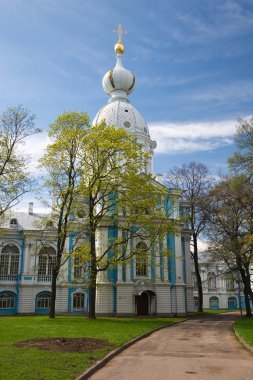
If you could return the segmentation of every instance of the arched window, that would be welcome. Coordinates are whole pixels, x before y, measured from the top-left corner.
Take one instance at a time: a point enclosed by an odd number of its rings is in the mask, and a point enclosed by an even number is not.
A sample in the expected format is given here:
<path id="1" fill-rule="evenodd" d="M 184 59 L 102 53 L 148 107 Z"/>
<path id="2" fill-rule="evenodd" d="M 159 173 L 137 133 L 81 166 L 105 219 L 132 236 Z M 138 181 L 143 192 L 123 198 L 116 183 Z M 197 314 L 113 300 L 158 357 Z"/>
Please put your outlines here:
<path id="1" fill-rule="evenodd" d="M 85 297 L 84 293 L 78 292 L 79 293 L 74 293 L 73 296 L 73 309 L 77 310 L 78 309 L 84 309 L 85 301 Z"/>
<path id="2" fill-rule="evenodd" d="M 208 290 L 215 290 L 216 288 L 216 277 L 215 273 L 211 272 L 210 271 L 207 275 L 207 280 Z"/>
<path id="3" fill-rule="evenodd" d="M 18 222 L 16 218 L 12 218 L 10 221 L 10 226 L 12 227 L 16 227 L 18 224 Z"/>
<path id="4" fill-rule="evenodd" d="M 44 291 L 46 292 L 42 292 L 38 294 L 37 293 L 36 300 L 36 313 L 45 313 L 49 312 L 49 311 L 51 304 L 51 294 L 52 293 Z"/>
<path id="5" fill-rule="evenodd" d="M 39 253 L 38 266 L 38 280 L 42 280 L 45 279 L 45 276 L 52 276 L 52 274 L 53 268 L 56 263 L 56 250 L 52 247 L 46 247 L 46 246 L 41 249 Z"/>
<path id="6" fill-rule="evenodd" d="M 15 300 L 16 298 L 14 293 L 5 291 L 0 293 L 0 309 L 15 309 Z"/>
<path id="7" fill-rule="evenodd" d="M 139 242 L 136 246 L 136 276 L 147 276 L 147 253 L 148 249 L 147 245 L 143 242 Z"/>
<path id="8" fill-rule="evenodd" d="M 212 297 L 210 297 L 209 302 L 209 307 L 212 309 L 219 309 L 219 301 L 218 297 L 214 296 Z"/>
<path id="9" fill-rule="evenodd" d="M 236 297 L 232 297 L 234 296 L 228 298 L 228 308 L 231 309 L 237 309 L 237 301 Z"/>
<path id="10" fill-rule="evenodd" d="M 86 217 L 86 213 L 85 206 L 79 206 L 77 210 L 76 211 L 76 216 L 78 219 L 82 219 Z"/>
<path id="11" fill-rule="evenodd" d="M 0 256 L 0 278 L 8 280 L 12 280 L 14 281 L 17 279 L 19 267 L 19 249 L 14 245 L 10 244 L 3 247 Z"/>
<path id="12" fill-rule="evenodd" d="M 49 228 L 53 227 L 53 221 L 51 220 L 47 220 L 46 225 L 47 228 Z"/>

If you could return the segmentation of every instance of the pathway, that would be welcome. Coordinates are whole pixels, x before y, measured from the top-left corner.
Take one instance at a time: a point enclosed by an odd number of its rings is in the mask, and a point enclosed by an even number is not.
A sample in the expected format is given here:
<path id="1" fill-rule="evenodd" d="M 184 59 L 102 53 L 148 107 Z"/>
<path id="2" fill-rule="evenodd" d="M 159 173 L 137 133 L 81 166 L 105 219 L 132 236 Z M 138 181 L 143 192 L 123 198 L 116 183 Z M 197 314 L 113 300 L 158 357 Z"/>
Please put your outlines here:
<path id="1" fill-rule="evenodd" d="M 227 314 L 211 315 L 200 317 L 196 317 L 190 320 L 156 332 L 150 336 L 138 342 L 124 351 L 113 359 L 104 367 L 95 373 L 90 379 L 95 380 L 215 380 L 253 380 L 253 354 L 245 349 L 237 340 L 234 336 L 232 329 L 232 325 L 238 315 L 229 313 Z"/>

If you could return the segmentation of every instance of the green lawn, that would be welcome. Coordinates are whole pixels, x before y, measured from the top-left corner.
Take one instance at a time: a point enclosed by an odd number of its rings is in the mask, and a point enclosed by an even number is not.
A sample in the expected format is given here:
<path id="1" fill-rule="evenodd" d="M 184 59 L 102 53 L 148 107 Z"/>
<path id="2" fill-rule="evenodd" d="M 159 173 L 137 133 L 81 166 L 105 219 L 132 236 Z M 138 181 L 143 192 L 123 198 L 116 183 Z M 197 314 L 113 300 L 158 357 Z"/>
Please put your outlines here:
<path id="1" fill-rule="evenodd" d="M 253 317 L 249 318 L 247 318 L 239 319 L 235 322 L 234 327 L 237 333 L 249 344 L 253 346 Z"/>
<path id="2" fill-rule="evenodd" d="M 217 314 L 229 312 L 237 311 L 239 310 L 223 309 L 203 309 L 203 313 L 212 314 Z M 199 311 L 195 310 L 196 313 L 199 313 L 197 312 Z"/>
<path id="3" fill-rule="evenodd" d="M 106 355 L 112 348 L 104 348 L 92 353 L 79 353 L 53 352 L 31 348 L 18 348 L 14 346 L 15 342 L 37 338 L 51 338 L 55 337 L 76 338 L 81 337 L 100 338 L 106 340 L 116 347 L 120 346 L 131 339 L 155 328 L 180 321 L 183 318 L 151 318 L 147 319 L 121 318 L 99 318 L 95 320 L 90 320 L 84 317 L 72 316 L 60 316 L 53 320 L 50 319 L 46 316 L 21 316 L 5 317 L 0 317 L 0 379 L 3 380 L 40 380 L 73 379 L 96 361 Z"/>
<path id="4" fill-rule="evenodd" d="M 222 313 L 231 312 L 237 311 L 238 310 L 224 309 L 204 309 L 204 312 L 210 314 L 218 314 Z"/>

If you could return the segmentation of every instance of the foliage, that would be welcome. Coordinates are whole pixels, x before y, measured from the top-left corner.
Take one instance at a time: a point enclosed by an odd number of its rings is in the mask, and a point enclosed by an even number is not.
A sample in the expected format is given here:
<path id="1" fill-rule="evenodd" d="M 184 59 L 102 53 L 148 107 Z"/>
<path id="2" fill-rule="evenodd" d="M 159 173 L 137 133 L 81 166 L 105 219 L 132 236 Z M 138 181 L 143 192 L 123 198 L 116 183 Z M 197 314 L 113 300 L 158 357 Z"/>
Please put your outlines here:
<path id="1" fill-rule="evenodd" d="M 253 246 L 252 242 L 253 224 L 253 191 L 252 186 L 244 175 L 236 175 L 222 178 L 221 182 L 216 185 L 210 192 L 209 196 L 208 219 L 208 230 L 207 235 L 210 246 L 210 251 L 215 261 L 220 260 L 224 261 L 232 273 L 239 273 L 244 286 L 244 292 L 247 315 L 251 314 L 249 303 L 249 296 L 253 300 L 250 279 L 250 268 L 253 256 Z"/>
<path id="2" fill-rule="evenodd" d="M 90 320 L 83 317 L 58 317 L 54 319 L 49 319 L 44 316 L 22 317 L 1 317 L 0 332 L 0 364 L 2 376 L 7 379 L 18 380 L 24 379 L 31 380 L 43 379 L 48 380 L 73 379 L 83 372 L 96 361 L 100 359 L 107 354 L 108 350 L 99 350 L 92 353 L 83 354 L 60 352 L 51 352 L 40 350 L 33 348 L 18 348 L 14 346 L 15 342 L 39 338 L 51 338 L 56 337 L 75 338 L 86 337 L 104 339 L 117 347 L 138 336 L 157 327 L 173 324 L 181 320 L 180 318 L 154 318 L 150 319 L 114 318 L 99 318 L 95 320 Z"/>
<path id="3" fill-rule="evenodd" d="M 119 263 L 126 262 L 134 255 L 147 256 L 148 249 L 166 234 L 176 230 L 175 224 L 169 218 L 164 209 L 167 192 L 165 188 L 154 181 L 151 175 L 145 174 L 145 169 L 149 156 L 136 141 L 124 129 L 107 126 L 103 121 L 100 125 L 90 126 L 86 114 L 72 112 L 61 115 L 51 127 L 49 134 L 52 140 L 41 160 L 41 165 L 46 171 L 47 175 L 45 183 L 46 188 L 52 189 L 58 200 L 53 207 L 52 217 L 57 230 L 57 260 L 53 270 L 51 318 L 55 315 L 54 307 L 55 303 L 56 281 L 60 267 L 69 258 L 64 254 L 66 240 L 70 235 L 74 243 L 74 254 L 78 256 L 85 270 L 89 271 L 89 314 L 91 318 L 95 318 L 96 283 L 98 273 L 114 267 Z M 96 240 L 100 232 L 111 227 L 115 232 L 107 246 L 97 249 Z M 144 249 L 135 249 L 130 252 L 127 245 L 134 239 L 147 243 Z M 46 245 L 48 234 L 44 234 Z"/>
<path id="4" fill-rule="evenodd" d="M 50 313 L 50 317 L 54 319 L 55 313 L 56 285 L 57 278 L 61 267 L 67 259 L 65 248 L 66 240 L 74 230 L 73 223 L 70 217 L 74 203 L 77 199 L 79 195 L 78 188 L 80 184 L 80 173 L 82 164 L 80 160 L 83 139 L 87 131 L 89 120 L 86 113 L 71 112 L 63 114 L 57 118 L 55 122 L 50 125 L 49 136 L 51 141 L 40 161 L 40 166 L 45 171 L 43 191 L 48 190 L 48 194 L 44 195 L 44 204 L 52 208 L 51 218 L 52 224 L 55 228 L 57 257 L 53 264 L 52 277 L 52 293 Z M 41 242 L 46 247 L 49 242 L 49 234 L 44 227 Z M 54 201 L 53 206 L 50 202 L 53 195 Z M 53 257 L 48 257 L 51 261 Z"/>
<path id="5" fill-rule="evenodd" d="M 136 256 L 147 257 L 151 246 L 159 241 L 163 236 L 169 232 L 175 231 L 176 227 L 166 214 L 164 207 L 167 194 L 166 188 L 155 182 L 151 175 L 145 174 L 145 168 L 150 157 L 143 149 L 141 145 L 123 129 L 108 126 L 103 121 L 101 124 L 90 127 L 84 139 L 81 159 L 82 165 L 80 191 L 84 200 L 83 209 L 85 216 L 79 223 L 79 228 L 86 233 L 86 238 L 79 246 L 75 253 L 82 255 L 84 265 L 89 268 L 89 317 L 95 318 L 96 281 L 98 273 L 114 267 L 119 264 L 128 263 L 131 257 Z M 96 241 L 99 232 L 105 229 L 110 228 L 114 231 L 114 235 L 109 241 L 107 246 L 97 248 Z M 129 245 L 132 241 L 145 243 L 145 248 L 129 249 Z"/>
<path id="6" fill-rule="evenodd" d="M 237 172 L 239 171 L 252 177 L 253 173 L 253 116 L 248 120 L 239 119 L 238 123 L 237 128 L 235 136 L 235 143 L 240 150 L 234 154 L 228 161 L 229 165 L 231 169 Z"/>
<path id="7" fill-rule="evenodd" d="M 29 162 L 28 157 L 21 153 L 20 145 L 24 142 L 27 137 L 28 137 L 41 131 L 35 127 L 35 115 L 30 114 L 30 112 L 21 106 L 8 108 L 0 117 L 0 217 L 9 209 L 19 203 L 21 196 L 31 190 L 32 185 L 32 181 L 27 170 L 28 162 Z"/>
<path id="8" fill-rule="evenodd" d="M 198 296 L 199 300 L 198 311 L 203 312 L 203 293 L 198 260 L 198 239 L 205 229 L 206 223 L 206 216 L 205 199 L 211 185 L 210 177 L 206 166 L 201 163 L 191 162 L 188 164 L 183 164 L 182 167 L 175 167 L 170 170 L 167 176 L 167 183 L 169 187 L 181 188 L 183 191 L 183 198 L 189 202 L 189 222 L 192 235 L 192 245 L 193 249 L 192 253 L 198 288 Z"/>
<path id="9" fill-rule="evenodd" d="M 239 319 L 235 322 L 234 327 L 235 330 L 241 338 L 243 338 L 249 345 L 253 346 L 253 318 L 242 318 L 244 319 Z"/>

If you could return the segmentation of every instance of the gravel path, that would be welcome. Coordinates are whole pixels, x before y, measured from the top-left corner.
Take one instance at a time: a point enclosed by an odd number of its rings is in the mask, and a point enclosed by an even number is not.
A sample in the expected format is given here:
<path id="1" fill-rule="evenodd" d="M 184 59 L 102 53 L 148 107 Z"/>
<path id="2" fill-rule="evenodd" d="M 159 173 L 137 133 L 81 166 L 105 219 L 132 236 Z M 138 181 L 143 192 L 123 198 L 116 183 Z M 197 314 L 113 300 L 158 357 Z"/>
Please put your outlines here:
<path id="1" fill-rule="evenodd" d="M 163 329 L 142 340 L 130 347 L 113 359 L 103 368 L 94 374 L 90 379 L 95 380 L 188 380 L 253 380 L 253 354 L 249 352 L 238 342 L 233 333 L 232 325 L 238 315 L 234 313 L 226 313 L 228 314 L 211 315 L 200 317 L 196 317 L 190 320 L 168 328 Z"/>

